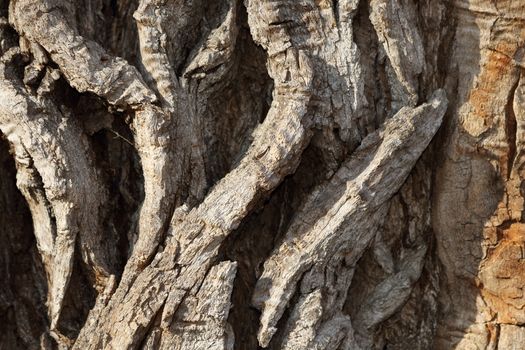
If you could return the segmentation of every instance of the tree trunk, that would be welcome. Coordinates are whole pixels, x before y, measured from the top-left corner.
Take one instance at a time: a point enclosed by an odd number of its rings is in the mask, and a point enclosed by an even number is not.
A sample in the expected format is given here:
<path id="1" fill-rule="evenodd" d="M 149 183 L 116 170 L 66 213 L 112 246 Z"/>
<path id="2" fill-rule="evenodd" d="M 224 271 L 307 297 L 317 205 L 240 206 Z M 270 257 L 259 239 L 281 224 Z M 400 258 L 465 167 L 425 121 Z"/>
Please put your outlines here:
<path id="1" fill-rule="evenodd" d="M 525 349 L 525 230 L 523 182 L 525 178 L 525 40 L 525 5 L 522 1 L 457 0 L 0 0 L 0 278 L 0 349 L 424 349 Z"/>

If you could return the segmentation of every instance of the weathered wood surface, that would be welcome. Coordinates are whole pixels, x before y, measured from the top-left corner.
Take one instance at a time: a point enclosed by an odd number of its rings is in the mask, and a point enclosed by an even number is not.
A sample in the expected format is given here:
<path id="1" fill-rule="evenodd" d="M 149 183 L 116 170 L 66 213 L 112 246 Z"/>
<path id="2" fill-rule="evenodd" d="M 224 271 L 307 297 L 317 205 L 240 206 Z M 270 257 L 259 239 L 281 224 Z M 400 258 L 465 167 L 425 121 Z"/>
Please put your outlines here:
<path id="1" fill-rule="evenodd" d="M 214 1 L 192 0 L 0 0 L 0 159 L 4 164 L 0 172 L 0 227 L 1 251 L 0 348 L 145 349 L 525 349 L 523 284 L 525 280 L 522 172 L 524 39 L 525 7 L 520 1 L 460 0 L 226 0 Z"/>

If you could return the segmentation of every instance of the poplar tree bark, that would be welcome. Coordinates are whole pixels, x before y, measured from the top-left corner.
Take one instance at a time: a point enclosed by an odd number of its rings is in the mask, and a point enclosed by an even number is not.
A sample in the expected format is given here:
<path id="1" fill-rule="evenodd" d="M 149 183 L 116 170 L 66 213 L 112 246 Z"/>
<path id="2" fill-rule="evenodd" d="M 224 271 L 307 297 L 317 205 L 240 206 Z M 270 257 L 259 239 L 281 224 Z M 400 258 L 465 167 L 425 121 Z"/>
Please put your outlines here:
<path id="1" fill-rule="evenodd" d="M 513 0 L 0 0 L 0 349 L 276 349 L 297 350 L 318 349 L 525 349 L 525 221 L 524 216 L 525 132 L 525 2 Z"/>

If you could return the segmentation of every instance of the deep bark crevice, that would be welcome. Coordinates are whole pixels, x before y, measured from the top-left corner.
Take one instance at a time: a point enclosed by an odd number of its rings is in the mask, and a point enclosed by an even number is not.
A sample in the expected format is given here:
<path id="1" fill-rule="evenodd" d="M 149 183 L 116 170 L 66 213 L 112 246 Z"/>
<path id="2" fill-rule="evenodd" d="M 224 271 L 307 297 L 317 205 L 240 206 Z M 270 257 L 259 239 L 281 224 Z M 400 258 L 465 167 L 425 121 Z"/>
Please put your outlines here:
<path id="1" fill-rule="evenodd" d="M 32 228 L 31 216 L 25 201 L 16 187 L 16 169 L 7 141 L 2 133 L 0 133 L 0 238 L 3 243 L 0 249 L 0 275 L 2 279 L 0 294 L 0 349 L 18 349 L 37 348 L 41 340 L 45 341 L 45 332 L 48 327 L 46 303 L 47 286 L 44 269 L 40 261 Z"/>

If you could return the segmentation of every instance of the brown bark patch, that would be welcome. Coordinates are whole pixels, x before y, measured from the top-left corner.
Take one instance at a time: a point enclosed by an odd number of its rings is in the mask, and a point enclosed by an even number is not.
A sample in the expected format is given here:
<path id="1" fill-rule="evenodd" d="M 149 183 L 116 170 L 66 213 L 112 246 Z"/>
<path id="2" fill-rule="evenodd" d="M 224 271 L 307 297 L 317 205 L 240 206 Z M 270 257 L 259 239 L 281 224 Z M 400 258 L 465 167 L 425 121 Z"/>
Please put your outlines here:
<path id="1" fill-rule="evenodd" d="M 497 315 L 498 322 L 514 324 L 520 324 L 525 322 L 525 317 L 523 311 L 525 304 L 525 296 L 523 288 L 525 284 L 525 224 L 521 223 L 513 223 L 506 229 L 502 230 L 503 237 L 496 247 L 488 251 L 488 256 L 481 268 L 480 277 L 483 284 L 482 289 L 482 294 L 485 300 Z"/>
<path id="2" fill-rule="evenodd" d="M 470 93 L 469 102 L 473 109 L 473 114 L 483 119 L 487 126 L 493 123 L 492 122 L 494 113 L 493 106 L 494 97 L 498 95 L 498 92 L 501 86 L 501 82 L 510 72 L 512 68 L 512 58 L 500 52 L 507 52 L 506 45 L 500 44 L 502 51 L 490 51 L 487 56 L 487 63 L 482 69 L 480 76 L 479 75 L 477 85 Z"/>

